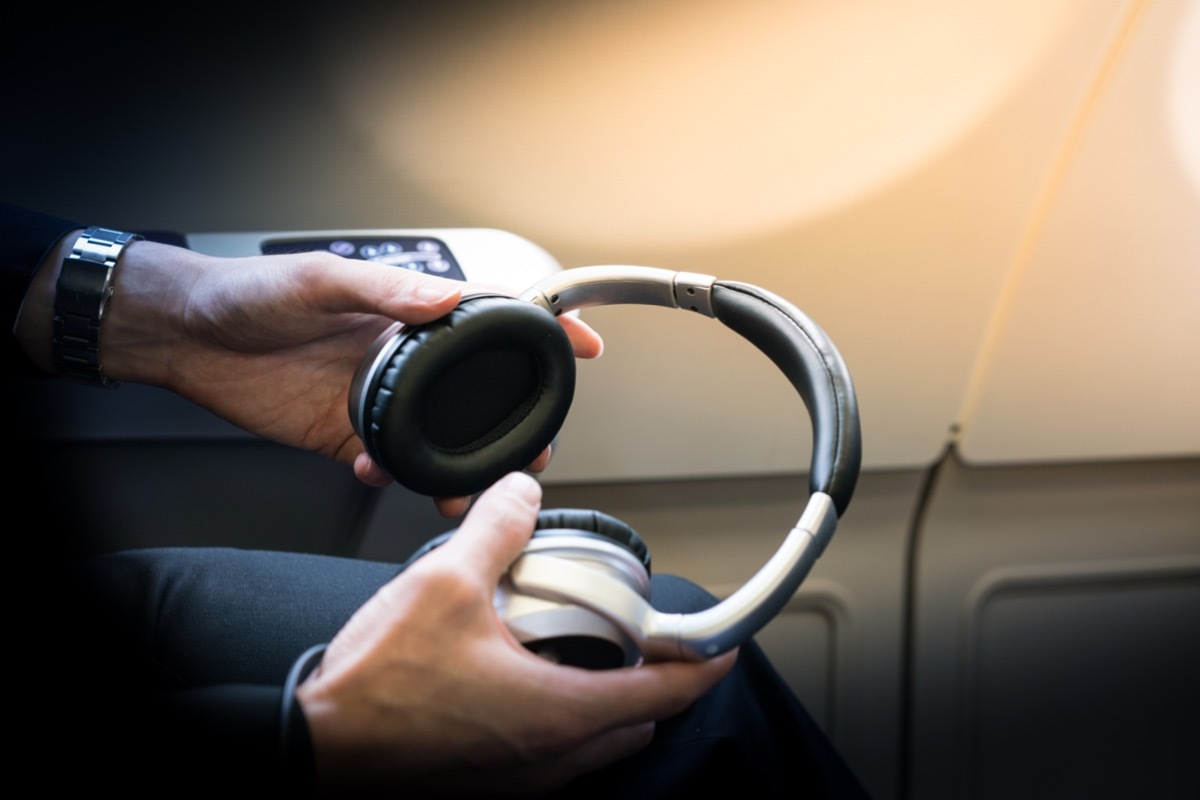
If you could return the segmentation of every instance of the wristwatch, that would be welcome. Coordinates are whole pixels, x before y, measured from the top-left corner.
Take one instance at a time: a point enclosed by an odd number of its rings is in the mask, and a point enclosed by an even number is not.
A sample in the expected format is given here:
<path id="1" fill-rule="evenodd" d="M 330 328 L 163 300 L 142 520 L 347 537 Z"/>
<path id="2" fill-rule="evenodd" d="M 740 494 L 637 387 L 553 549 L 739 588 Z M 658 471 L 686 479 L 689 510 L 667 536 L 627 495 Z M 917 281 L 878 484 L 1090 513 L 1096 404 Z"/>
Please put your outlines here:
<path id="1" fill-rule="evenodd" d="M 99 350 L 99 329 L 109 300 L 113 292 L 113 271 L 125 247 L 131 242 L 145 238 L 137 234 L 122 232 L 93 226 L 84 230 L 75 243 L 70 254 L 63 261 L 56 287 L 54 307 L 53 352 L 55 363 L 63 376 L 96 385 L 113 388 L 120 384 L 104 376 Z"/>

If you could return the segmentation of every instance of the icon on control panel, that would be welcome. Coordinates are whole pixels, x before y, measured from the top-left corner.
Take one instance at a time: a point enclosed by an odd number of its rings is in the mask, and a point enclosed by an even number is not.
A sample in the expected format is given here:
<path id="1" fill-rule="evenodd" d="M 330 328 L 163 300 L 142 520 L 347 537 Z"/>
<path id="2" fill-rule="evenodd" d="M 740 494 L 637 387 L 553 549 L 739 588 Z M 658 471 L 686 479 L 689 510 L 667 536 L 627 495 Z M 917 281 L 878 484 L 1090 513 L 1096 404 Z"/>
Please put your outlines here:
<path id="1" fill-rule="evenodd" d="M 424 236 L 357 237 L 348 232 L 341 237 L 325 240 L 282 240 L 262 243 L 263 253 L 303 252 L 307 251 L 326 250 L 341 257 L 362 259 L 420 272 L 425 272 L 453 279 L 466 280 L 451 252 L 442 241 Z"/>

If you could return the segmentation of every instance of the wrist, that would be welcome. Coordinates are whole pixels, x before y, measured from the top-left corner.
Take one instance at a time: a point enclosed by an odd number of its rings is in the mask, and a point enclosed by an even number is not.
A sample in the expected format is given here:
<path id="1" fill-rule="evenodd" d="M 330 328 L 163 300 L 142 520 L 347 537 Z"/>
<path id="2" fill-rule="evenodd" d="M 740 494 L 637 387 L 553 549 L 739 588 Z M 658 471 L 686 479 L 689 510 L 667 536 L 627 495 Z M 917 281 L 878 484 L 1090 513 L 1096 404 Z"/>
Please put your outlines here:
<path id="1" fill-rule="evenodd" d="M 201 256 L 186 249 L 150 241 L 138 241 L 128 246 L 114 275 L 114 290 L 100 335 L 100 345 L 104 355 L 105 370 L 111 379 L 167 387 L 172 386 L 172 372 L 182 337 L 181 327 L 191 283 L 196 273 L 192 263 Z"/>
<path id="2" fill-rule="evenodd" d="M 279 727 L 279 742 L 278 753 L 280 764 L 286 774 L 302 779 L 305 784 L 312 779 L 312 743 L 308 725 L 302 708 L 296 695 L 299 685 L 319 664 L 327 647 L 325 643 L 310 648 L 295 661 L 286 678 L 283 690 Z"/>

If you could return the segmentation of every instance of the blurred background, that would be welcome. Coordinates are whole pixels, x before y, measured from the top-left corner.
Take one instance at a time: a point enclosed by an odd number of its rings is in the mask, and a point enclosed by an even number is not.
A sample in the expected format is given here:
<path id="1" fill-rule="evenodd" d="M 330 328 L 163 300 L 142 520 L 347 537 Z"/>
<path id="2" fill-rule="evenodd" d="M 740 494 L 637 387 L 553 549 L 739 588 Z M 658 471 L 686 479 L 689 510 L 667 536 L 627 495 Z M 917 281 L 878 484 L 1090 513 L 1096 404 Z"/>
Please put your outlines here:
<path id="1" fill-rule="evenodd" d="M 1200 200 L 1200 3 L 1190 0 L 785 1 L 629 0 L 298 3 L 107 6 L 74 17 L 39 8 L 8 28 L 2 95 L 0 198 L 106 227 L 200 235 L 267 231 L 496 228 L 526 238 L 564 267 L 637 263 L 756 283 L 792 301 L 828 332 L 848 362 L 859 394 L 865 449 L 861 488 L 827 554 L 787 611 L 762 636 L 763 645 L 876 797 L 1198 797 L 1200 688 Z M 811 434 L 803 406 L 769 361 L 709 320 L 636 306 L 585 310 L 606 341 L 606 356 L 581 365 L 577 395 L 546 483 L 546 505 L 594 506 L 628 521 L 648 540 L 658 566 L 726 594 L 767 559 L 804 506 Z M 113 547 L 183 529 L 186 542 L 219 539 L 401 559 L 441 524 L 421 498 L 346 486 L 347 475 L 257 446 L 136 386 L 139 422 L 112 427 L 103 402 L 81 394 L 79 432 L 45 431 L 54 452 L 114 465 L 124 528 L 101 533 Z M 273 539 L 302 480 L 314 482 L 335 541 Z M 220 482 L 221 459 L 234 450 L 245 465 L 273 458 L 301 464 L 270 488 Z M 152 492 L 134 477 L 166 463 Z"/>

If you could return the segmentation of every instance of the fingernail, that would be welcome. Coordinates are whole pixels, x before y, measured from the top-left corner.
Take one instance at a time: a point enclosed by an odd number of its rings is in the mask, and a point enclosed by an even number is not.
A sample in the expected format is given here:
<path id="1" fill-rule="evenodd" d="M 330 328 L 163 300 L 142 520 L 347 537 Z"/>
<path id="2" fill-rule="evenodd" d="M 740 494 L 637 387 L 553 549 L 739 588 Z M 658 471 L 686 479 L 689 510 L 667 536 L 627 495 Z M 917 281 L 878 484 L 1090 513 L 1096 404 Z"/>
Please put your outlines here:
<path id="1" fill-rule="evenodd" d="M 459 290 L 454 287 L 448 287 L 436 282 L 431 283 L 422 283 L 415 289 L 414 296 L 417 300 L 431 304 L 437 304 L 443 301 Z"/>
<path id="2" fill-rule="evenodd" d="M 519 497 L 532 507 L 539 507 L 542 495 L 542 488 L 535 478 L 523 472 L 511 472 L 498 482 L 498 487 L 504 491 L 511 493 Z"/>

